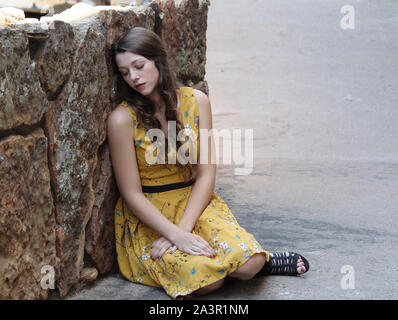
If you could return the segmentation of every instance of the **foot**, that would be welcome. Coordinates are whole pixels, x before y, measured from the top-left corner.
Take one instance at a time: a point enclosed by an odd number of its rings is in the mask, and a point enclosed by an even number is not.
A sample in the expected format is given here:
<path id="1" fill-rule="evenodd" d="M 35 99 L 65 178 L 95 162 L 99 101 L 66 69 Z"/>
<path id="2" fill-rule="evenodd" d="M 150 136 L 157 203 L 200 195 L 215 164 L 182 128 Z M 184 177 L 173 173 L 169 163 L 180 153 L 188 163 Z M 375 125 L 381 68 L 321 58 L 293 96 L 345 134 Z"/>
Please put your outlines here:
<path id="1" fill-rule="evenodd" d="M 297 261 L 297 272 L 298 274 L 302 274 L 306 272 L 307 271 L 305 267 L 305 265 L 301 257 L 302 256 L 300 256 Z"/>
<path id="2" fill-rule="evenodd" d="M 292 252 L 280 252 L 278 253 L 274 252 L 270 254 L 270 258 L 268 262 L 266 262 L 262 269 L 257 275 L 301 275 L 309 270 L 309 264 L 307 260 L 302 256 L 296 253 Z"/>

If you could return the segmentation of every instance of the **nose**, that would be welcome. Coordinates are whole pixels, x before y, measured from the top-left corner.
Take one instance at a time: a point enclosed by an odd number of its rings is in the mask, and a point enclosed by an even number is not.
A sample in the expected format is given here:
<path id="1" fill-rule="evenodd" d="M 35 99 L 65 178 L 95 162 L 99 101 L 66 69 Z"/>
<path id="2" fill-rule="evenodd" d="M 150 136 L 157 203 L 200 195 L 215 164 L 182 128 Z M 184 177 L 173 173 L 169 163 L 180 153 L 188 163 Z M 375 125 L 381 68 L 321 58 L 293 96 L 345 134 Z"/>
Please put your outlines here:
<path id="1" fill-rule="evenodd" d="M 139 78 L 137 73 L 136 73 L 132 71 L 130 71 L 130 80 L 134 82 Z"/>

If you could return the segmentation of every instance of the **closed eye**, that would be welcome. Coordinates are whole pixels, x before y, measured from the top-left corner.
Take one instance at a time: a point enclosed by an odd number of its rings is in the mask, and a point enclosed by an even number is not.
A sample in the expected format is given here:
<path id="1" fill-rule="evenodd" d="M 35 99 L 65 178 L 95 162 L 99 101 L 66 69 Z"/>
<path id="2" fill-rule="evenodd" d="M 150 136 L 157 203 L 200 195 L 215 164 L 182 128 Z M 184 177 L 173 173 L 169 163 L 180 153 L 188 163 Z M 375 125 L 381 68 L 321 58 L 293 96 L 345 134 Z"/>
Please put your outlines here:
<path id="1" fill-rule="evenodd" d="M 139 70 L 142 69 L 144 66 L 144 64 L 138 67 L 135 68 Z M 122 76 L 127 76 L 128 75 L 128 71 L 127 73 L 122 73 L 121 72 Z"/>

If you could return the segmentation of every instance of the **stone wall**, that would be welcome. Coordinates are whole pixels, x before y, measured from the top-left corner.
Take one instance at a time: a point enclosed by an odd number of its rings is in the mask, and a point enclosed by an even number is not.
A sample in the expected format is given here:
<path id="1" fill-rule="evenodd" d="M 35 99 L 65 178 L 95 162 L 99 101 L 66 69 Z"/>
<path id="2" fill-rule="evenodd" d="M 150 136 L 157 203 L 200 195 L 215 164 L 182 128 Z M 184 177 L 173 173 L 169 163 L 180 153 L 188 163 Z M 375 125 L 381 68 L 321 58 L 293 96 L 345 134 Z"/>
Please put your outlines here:
<path id="1" fill-rule="evenodd" d="M 49 19 L 45 21 L 9 23 L 0 26 L 0 257 L 0 299 L 47 299 L 49 292 L 43 279 L 53 274 L 43 272 L 49 266 L 54 268 L 55 288 L 61 297 L 65 297 L 73 286 L 80 282 L 88 266 L 101 274 L 108 274 L 115 266 L 113 208 L 119 195 L 112 173 L 109 151 L 106 139 L 106 118 L 115 106 L 116 71 L 112 65 L 110 47 L 115 38 L 133 26 L 140 26 L 156 31 L 165 42 L 180 85 L 189 85 L 208 93 L 205 77 L 207 13 L 209 2 L 204 0 L 158 0 L 138 6 L 97 6 Z"/>

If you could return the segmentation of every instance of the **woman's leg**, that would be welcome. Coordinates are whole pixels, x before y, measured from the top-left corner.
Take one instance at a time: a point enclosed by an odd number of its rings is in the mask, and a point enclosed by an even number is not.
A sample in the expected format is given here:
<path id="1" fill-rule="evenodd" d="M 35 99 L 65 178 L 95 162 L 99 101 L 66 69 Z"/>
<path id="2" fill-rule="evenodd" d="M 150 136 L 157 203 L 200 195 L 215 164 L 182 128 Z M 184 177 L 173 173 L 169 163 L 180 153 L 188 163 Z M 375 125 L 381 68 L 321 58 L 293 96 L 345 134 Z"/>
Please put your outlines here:
<path id="1" fill-rule="evenodd" d="M 247 262 L 235 271 L 228 276 L 241 280 L 248 280 L 252 278 L 260 271 L 264 264 L 266 260 L 265 254 L 257 253 L 250 257 Z M 223 285 L 224 279 L 222 279 L 212 284 L 197 290 L 193 293 L 196 295 L 202 295 L 207 294 L 218 289 Z"/>
<path id="2" fill-rule="evenodd" d="M 242 265 L 242 266 L 232 273 L 227 276 L 241 280 L 250 280 L 261 270 L 264 265 L 266 261 L 266 257 L 265 253 L 256 253 L 249 258 L 247 262 Z M 194 295 L 204 295 L 214 291 L 218 289 L 222 286 L 224 282 L 224 278 L 223 278 L 205 287 L 199 289 L 193 292 Z M 300 258 L 297 262 L 297 272 L 300 274 L 307 272 L 304 266 L 304 262 Z"/>
<path id="3" fill-rule="evenodd" d="M 235 271 L 228 275 L 230 276 L 230 277 L 239 279 L 240 280 L 249 280 L 253 278 L 261 269 L 264 265 L 266 261 L 266 257 L 265 253 L 257 253 L 253 255 L 244 263 L 244 264 Z"/>

